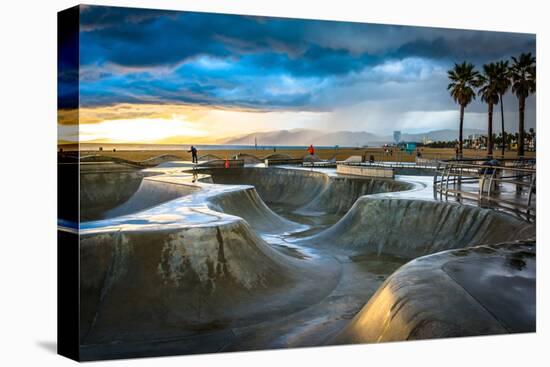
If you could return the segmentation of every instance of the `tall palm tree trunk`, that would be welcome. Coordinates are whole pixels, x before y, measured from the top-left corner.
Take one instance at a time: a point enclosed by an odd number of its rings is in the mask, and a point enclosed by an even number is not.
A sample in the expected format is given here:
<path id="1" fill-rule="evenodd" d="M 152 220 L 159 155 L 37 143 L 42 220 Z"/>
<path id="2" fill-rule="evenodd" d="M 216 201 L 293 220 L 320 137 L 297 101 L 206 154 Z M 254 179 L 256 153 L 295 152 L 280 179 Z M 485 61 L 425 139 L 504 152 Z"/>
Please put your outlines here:
<path id="1" fill-rule="evenodd" d="M 525 152 L 524 143 L 524 125 L 525 103 L 525 98 L 526 97 L 522 96 L 519 99 L 519 125 L 518 146 L 517 155 L 520 156 L 524 156 Z"/>
<path id="2" fill-rule="evenodd" d="M 504 158 L 507 140 L 506 138 L 506 134 L 504 124 L 504 118 L 503 101 L 503 97 L 501 93 L 499 96 L 500 101 L 501 115 L 501 119 L 502 139 L 502 158 Z"/>
<path id="3" fill-rule="evenodd" d="M 460 105 L 460 117 L 459 136 L 458 156 L 459 160 L 463 158 L 463 131 L 464 113 L 464 109 L 465 109 L 464 105 Z"/>
<path id="4" fill-rule="evenodd" d="M 493 154 L 493 103 L 488 103 L 488 129 L 487 150 L 487 154 L 488 158 L 492 158 Z"/>

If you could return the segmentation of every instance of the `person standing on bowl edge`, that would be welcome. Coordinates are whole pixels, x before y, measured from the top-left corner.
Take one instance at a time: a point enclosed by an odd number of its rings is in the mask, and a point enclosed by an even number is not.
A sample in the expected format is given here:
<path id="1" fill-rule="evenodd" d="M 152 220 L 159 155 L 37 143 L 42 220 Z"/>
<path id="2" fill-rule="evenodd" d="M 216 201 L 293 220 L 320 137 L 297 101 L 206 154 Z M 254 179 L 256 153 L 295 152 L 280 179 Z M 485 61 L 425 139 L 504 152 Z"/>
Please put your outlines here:
<path id="1" fill-rule="evenodd" d="M 192 155 L 192 162 L 194 163 L 198 163 L 197 153 L 197 149 L 193 146 L 191 146 L 190 150 L 186 152 L 190 152 Z"/>

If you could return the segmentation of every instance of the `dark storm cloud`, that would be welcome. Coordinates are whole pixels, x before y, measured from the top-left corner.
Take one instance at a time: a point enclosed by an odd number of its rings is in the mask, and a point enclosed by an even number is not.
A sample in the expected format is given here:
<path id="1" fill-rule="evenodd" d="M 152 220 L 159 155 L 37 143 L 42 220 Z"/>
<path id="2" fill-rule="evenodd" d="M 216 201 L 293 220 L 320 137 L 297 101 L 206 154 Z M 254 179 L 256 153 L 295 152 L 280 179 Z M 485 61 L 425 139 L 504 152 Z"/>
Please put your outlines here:
<path id="1" fill-rule="evenodd" d="M 145 24 L 161 17 L 170 17 L 175 14 L 175 12 L 169 11 L 133 8 L 96 6 L 82 5 L 80 7 L 80 27 L 82 31 L 89 31 L 98 30 L 104 28 L 115 28 L 120 27 L 121 24 Z"/>
<path id="2" fill-rule="evenodd" d="M 120 65 L 139 66 L 165 65 L 202 54 L 217 56 L 239 55 L 249 53 L 274 52 L 288 54 L 291 58 L 320 56 L 319 62 L 326 60 L 330 52 L 348 56 L 350 62 L 356 62 L 355 57 L 364 58 L 368 56 L 420 56 L 438 58 L 458 58 L 465 57 L 487 59 L 521 51 L 534 51 L 534 35 L 497 32 L 458 30 L 433 28 L 292 19 L 243 16 L 217 14 L 90 6 L 82 10 L 81 25 L 84 46 L 83 63 L 104 59 Z M 341 58 L 337 62 L 346 61 Z"/>
<path id="3" fill-rule="evenodd" d="M 401 55 L 411 55 L 434 59 L 457 60 L 467 60 L 477 63 L 483 63 L 504 58 L 506 59 L 513 55 L 523 52 L 535 52 L 535 41 L 534 36 L 521 34 L 504 33 L 481 31 L 470 31 L 460 30 L 456 31 L 446 30 L 449 34 L 445 37 L 441 36 L 434 38 L 423 38 L 404 44 L 391 54 L 398 56 Z M 441 30 L 435 30 L 434 35 L 441 33 Z"/>
<path id="4" fill-rule="evenodd" d="M 328 110 L 369 100 L 378 100 L 383 96 L 403 110 L 424 107 L 431 110 L 443 110 L 455 107 L 446 92 L 446 70 L 456 62 L 467 60 L 480 64 L 535 50 L 535 35 L 400 26 L 198 13 L 88 6 L 81 9 L 81 40 L 80 53 L 81 105 L 108 105 L 125 102 L 134 103 L 181 103 L 231 106 L 264 109 Z"/>

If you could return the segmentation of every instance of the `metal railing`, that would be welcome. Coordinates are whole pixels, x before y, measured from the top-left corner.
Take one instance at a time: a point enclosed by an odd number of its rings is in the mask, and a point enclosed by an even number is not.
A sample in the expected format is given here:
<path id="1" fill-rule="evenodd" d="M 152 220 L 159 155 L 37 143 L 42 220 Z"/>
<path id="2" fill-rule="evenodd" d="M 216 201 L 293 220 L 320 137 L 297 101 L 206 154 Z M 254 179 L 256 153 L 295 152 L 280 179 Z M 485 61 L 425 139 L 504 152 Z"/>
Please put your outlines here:
<path id="1" fill-rule="evenodd" d="M 500 161 L 500 165 L 491 165 L 485 160 L 454 160 L 452 161 L 440 161 L 435 172 L 433 188 L 435 198 L 441 200 L 453 199 L 460 202 L 464 201 L 475 202 L 480 206 L 498 209 L 513 213 L 528 221 L 536 221 L 536 166 L 534 160 L 515 162 L 511 160 Z"/>

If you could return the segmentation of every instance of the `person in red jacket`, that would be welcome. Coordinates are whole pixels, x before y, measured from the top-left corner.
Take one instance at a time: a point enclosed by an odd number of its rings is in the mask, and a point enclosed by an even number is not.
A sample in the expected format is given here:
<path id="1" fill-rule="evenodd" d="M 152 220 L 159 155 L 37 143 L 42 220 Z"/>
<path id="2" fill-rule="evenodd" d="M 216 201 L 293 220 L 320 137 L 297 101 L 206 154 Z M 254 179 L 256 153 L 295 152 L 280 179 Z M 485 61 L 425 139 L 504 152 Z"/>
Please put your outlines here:
<path id="1" fill-rule="evenodd" d="M 307 149 L 307 150 L 311 156 L 313 156 L 315 152 L 313 145 L 311 144 Z"/>

